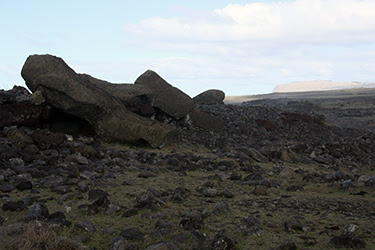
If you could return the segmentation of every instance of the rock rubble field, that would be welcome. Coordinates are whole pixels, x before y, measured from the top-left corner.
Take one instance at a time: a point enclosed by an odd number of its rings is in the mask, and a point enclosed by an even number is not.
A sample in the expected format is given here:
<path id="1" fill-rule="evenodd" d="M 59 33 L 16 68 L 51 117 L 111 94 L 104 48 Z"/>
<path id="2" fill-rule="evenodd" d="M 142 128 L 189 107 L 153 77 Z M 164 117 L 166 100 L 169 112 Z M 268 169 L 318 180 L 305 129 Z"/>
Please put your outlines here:
<path id="1" fill-rule="evenodd" d="M 114 84 L 75 72 L 60 58 L 48 55 L 33 55 L 26 60 L 22 73 L 30 92 L 25 88 L 16 86 L 11 90 L 0 90 L 0 248 L 5 249 L 228 249 L 375 249 L 375 134 L 368 130 L 341 127 L 328 122 L 324 116 L 312 113 L 301 113 L 265 105 L 223 105 L 225 94 L 219 90 L 208 90 L 193 99 L 168 83 L 155 72 L 148 70 L 132 84 Z"/>

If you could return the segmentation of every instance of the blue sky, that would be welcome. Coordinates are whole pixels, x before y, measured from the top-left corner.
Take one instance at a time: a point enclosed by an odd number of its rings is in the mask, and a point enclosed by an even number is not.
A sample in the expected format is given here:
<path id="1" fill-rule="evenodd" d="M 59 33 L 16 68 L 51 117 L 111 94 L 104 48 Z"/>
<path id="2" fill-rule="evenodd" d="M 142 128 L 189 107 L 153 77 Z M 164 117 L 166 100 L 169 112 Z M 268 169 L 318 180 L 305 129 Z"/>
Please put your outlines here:
<path id="1" fill-rule="evenodd" d="M 211 88 L 222 89 L 228 95 L 244 95 L 271 92 L 276 85 L 289 82 L 309 80 L 321 80 L 375 82 L 375 0 L 323 0 L 255 1 L 233 0 L 178 1 L 166 0 L 161 1 L 69 0 L 64 1 L 28 0 L 0 1 L 1 52 L 0 63 L 0 89 L 8 89 L 15 85 L 25 85 L 20 73 L 22 66 L 29 54 L 50 54 L 62 57 L 77 73 L 86 73 L 98 78 L 118 83 L 132 83 L 141 74 L 148 69 L 154 70 L 170 83 L 192 96 Z"/>

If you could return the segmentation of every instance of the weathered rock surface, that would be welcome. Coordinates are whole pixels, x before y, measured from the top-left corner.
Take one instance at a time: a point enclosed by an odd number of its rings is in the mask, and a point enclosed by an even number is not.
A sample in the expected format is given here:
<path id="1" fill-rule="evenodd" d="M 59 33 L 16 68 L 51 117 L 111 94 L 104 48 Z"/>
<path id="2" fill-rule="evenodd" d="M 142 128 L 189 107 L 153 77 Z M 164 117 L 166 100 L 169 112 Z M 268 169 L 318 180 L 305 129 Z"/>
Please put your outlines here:
<path id="1" fill-rule="evenodd" d="M 214 116 L 209 113 L 200 111 L 197 109 L 193 109 L 189 114 L 190 120 L 193 125 L 207 130 L 212 131 L 218 132 L 224 129 L 224 122 L 218 118 Z"/>
<path id="2" fill-rule="evenodd" d="M 145 141 L 154 147 L 163 147 L 171 138 L 173 130 L 165 125 L 139 116 L 129 111 L 121 104 L 119 100 L 110 95 L 105 91 L 76 73 L 60 58 L 49 55 L 33 55 L 28 58 L 23 67 L 21 74 L 30 90 L 34 92 L 40 90 L 45 98 L 47 103 L 65 112 L 82 118 L 88 121 L 95 129 L 97 134 L 112 140 L 135 143 L 141 141 Z"/>
<path id="3" fill-rule="evenodd" d="M 206 105 L 215 104 L 223 104 L 223 102 L 225 98 L 225 94 L 223 91 L 215 89 L 211 89 L 206 91 L 205 91 L 198 95 L 193 98 L 194 103 L 197 104 L 208 104 Z"/>
<path id="4" fill-rule="evenodd" d="M 148 70 L 137 78 L 135 82 L 136 85 L 146 86 L 150 90 L 153 97 L 152 105 L 162 111 L 168 115 L 177 119 L 186 117 L 187 114 L 192 110 L 194 106 L 194 102 L 190 97 L 180 90 L 174 87 L 167 82 L 155 72 L 150 70 Z"/>
<path id="5" fill-rule="evenodd" d="M 152 97 L 151 92 L 146 86 L 133 84 L 113 84 L 109 82 L 95 78 L 89 75 L 85 74 L 80 74 L 81 77 L 96 86 L 104 90 L 113 96 L 119 99 L 127 109 L 135 113 L 146 116 L 155 114 L 155 112 L 152 108 L 150 113 L 147 108 L 152 102 Z"/>

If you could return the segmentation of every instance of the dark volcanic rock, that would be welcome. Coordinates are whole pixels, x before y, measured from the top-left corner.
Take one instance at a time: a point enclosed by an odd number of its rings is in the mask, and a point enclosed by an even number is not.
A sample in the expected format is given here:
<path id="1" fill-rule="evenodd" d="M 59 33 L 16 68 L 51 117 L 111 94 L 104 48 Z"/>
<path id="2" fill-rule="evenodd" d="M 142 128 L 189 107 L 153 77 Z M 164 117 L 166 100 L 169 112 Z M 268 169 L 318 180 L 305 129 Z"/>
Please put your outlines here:
<path id="1" fill-rule="evenodd" d="M 261 223 L 258 219 L 250 215 L 241 220 L 241 224 L 240 228 L 244 235 L 259 235 L 263 234 Z"/>
<path id="2" fill-rule="evenodd" d="M 93 223 L 86 221 L 83 221 L 76 223 L 74 226 L 79 229 L 90 232 L 95 232 L 96 230 L 95 225 L 94 227 Z"/>
<path id="3" fill-rule="evenodd" d="M 199 104 L 223 104 L 223 102 L 225 98 L 225 94 L 223 91 L 215 89 L 211 89 L 206 91 L 205 91 L 198 95 L 193 98 L 193 100 L 196 105 Z"/>
<path id="4" fill-rule="evenodd" d="M 215 235 L 212 241 L 212 249 L 215 250 L 235 250 L 236 248 L 234 240 L 232 239 L 227 235 L 225 230 L 222 230 Z"/>
<path id="5" fill-rule="evenodd" d="M 19 126 L 39 126 L 43 120 L 48 119 L 50 113 L 48 108 L 44 105 L 40 105 L 14 104 L 0 104 L 0 127 L 16 125 Z"/>
<path id="6" fill-rule="evenodd" d="M 76 73 L 60 58 L 49 55 L 34 55 L 28 57 L 22 69 L 21 74 L 30 90 L 34 92 L 40 90 L 45 98 L 47 103 L 65 112 L 84 119 L 94 127 L 97 134 L 112 140 L 126 142 L 137 143 L 141 140 L 148 142 L 151 146 L 158 147 L 164 146 L 171 138 L 173 131 L 171 128 L 165 125 L 139 116 L 127 110 L 120 101 L 109 94 L 104 90 L 96 86 Z"/>
<path id="7" fill-rule="evenodd" d="M 189 114 L 189 116 L 193 125 L 210 131 L 218 132 L 224 129 L 224 122 L 218 118 L 214 116 L 209 113 L 203 112 L 196 109 L 193 109 Z"/>
<path id="8" fill-rule="evenodd" d="M 19 212 L 27 209 L 27 206 L 21 201 L 14 202 L 10 201 L 5 203 L 4 203 L 2 207 L 3 211 L 8 211 Z"/>
<path id="9" fill-rule="evenodd" d="M 109 196 L 109 194 L 103 190 L 99 189 L 91 189 L 90 191 L 89 189 L 88 195 L 88 199 L 91 200 L 98 199 L 104 196 L 105 197 Z"/>
<path id="10" fill-rule="evenodd" d="M 187 114 L 193 109 L 194 105 L 193 100 L 187 95 L 180 90 L 174 87 L 168 83 L 155 72 L 150 70 L 148 70 L 136 79 L 135 84 L 146 86 L 150 91 L 153 97 L 152 104 L 155 107 L 168 115 L 177 119 L 186 117 Z"/>
<path id="11" fill-rule="evenodd" d="M 128 240 L 142 240 L 145 236 L 145 234 L 141 232 L 138 228 L 129 228 L 124 230 L 120 233 L 120 237 L 121 236 Z"/>
<path id="12" fill-rule="evenodd" d="M 49 211 L 46 205 L 42 203 L 35 203 L 37 204 L 33 204 L 29 209 L 27 217 L 30 220 L 36 220 L 45 219 L 49 217 Z"/>

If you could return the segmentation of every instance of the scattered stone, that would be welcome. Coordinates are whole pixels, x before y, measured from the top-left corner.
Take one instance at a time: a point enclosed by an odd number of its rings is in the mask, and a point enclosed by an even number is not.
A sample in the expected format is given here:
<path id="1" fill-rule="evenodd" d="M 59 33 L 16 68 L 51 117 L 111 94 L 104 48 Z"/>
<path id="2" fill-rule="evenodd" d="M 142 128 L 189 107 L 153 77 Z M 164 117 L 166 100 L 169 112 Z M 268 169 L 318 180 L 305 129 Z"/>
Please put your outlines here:
<path id="1" fill-rule="evenodd" d="M 35 203 L 37 204 L 33 204 L 29 209 L 28 214 L 27 216 L 28 220 L 40 220 L 49 218 L 49 211 L 46 205 L 42 203 Z"/>
<path id="2" fill-rule="evenodd" d="M 207 235 L 196 230 L 192 230 L 194 231 L 191 231 L 191 235 L 193 240 L 193 245 L 192 249 L 199 249 L 206 250 L 208 246 L 208 239 Z"/>
<path id="3" fill-rule="evenodd" d="M 242 219 L 241 218 L 241 223 L 240 228 L 243 234 L 246 235 L 257 235 L 259 236 L 263 234 L 264 233 L 261 226 L 261 222 L 256 218 L 251 215 L 250 215 L 246 217 Z"/>
<path id="4" fill-rule="evenodd" d="M 8 183 L 3 183 L 0 187 L 0 191 L 4 193 L 8 193 L 14 190 L 16 190 L 16 187 Z"/>
<path id="5" fill-rule="evenodd" d="M 149 171 L 144 171 L 146 172 L 142 172 L 138 174 L 138 177 L 142 178 L 146 178 L 144 179 L 152 177 L 156 177 L 157 176 L 153 173 Z"/>
<path id="6" fill-rule="evenodd" d="M 295 231 L 303 231 L 304 228 L 303 221 L 306 220 L 302 217 L 296 216 L 291 217 L 291 218 L 284 222 L 284 226 L 287 231 L 291 233 Z"/>
<path id="7" fill-rule="evenodd" d="M 89 189 L 88 196 L 88 200 L 92 200 L 100 198 L 104 196 L 107 197 L 109 196 L 109 194 L 103 190 L 99 189 L 91 189 L 90 191 Z"/>
<path id="8" fill-rule="evenodd" d="M 227 235 L 225 230 L 221 230 L 223 231 L 219 231 L 214 237 L 212 241 L 212 249 L 215 250 L 234 250 L 236 249 L 235 245 L 235 241 L 232 239 Z"/>
<path id="9" fill-rule="evenodd" d="M 127 240 L 142 240 L 145 236 L 145 234 L 141 232 L 138 228 L 127 228 L 129 229 L 124 229 L 120 234 L 120 236 L 124 237 Z"/>
<path id="10" fill-rule="evenodd" d="M 164 205 L 165 204 L 164 202 L 153 195 L 149 193 L 148 193 L 138 196 L 137 195 L 135 208 L 141 209 L 144 208 L 148 208 L 153 210 L 157 210 L 158 209 L 160 205 Z"/>
<path id="11" fill-rule="evenodd" d="M 184 216 L 178 224 L 186 230 L 200 229 L 203 226 L 204 222 L 203 224 L 202 212 L 196 209 L 192 210 L 189 210 Z"/>
<path id="12" fill-rule="evenodd" d="M 2 207 L 2 210 L 5 211 L 19 212 L 27 209 L 27 206 L 21 201 L 14 202 L 12 201 L 8 201 L 10 202 L 5 202 Z"/>
<path id="13" fill-rule="evenodd" d="M 231 192 L 227 190 L 225 190 L 221 191 L 219 194 L 218 192 L 218 196 L 224 197 L 227 198 L 233 198 L 234 196 L 235 195 Z"/>
<path id="14" fill-rule="evenodd" d="M 205 197 L 209 197 L 212 198 L 217 196 L 218 191 L 214 188 L 207 188 L 203 190 L 203 194 Z"/>
<path id="15" fill-rule="evenodd" d="M 329 241 L 334 244 L 336 248 L 351 248 L 355 249 L 364 248 L 366 247 L 366 243 L 361 239 L 355 235 L 357 228 L 357 226 L 353 224 L 348 224 L 340 236 L 335 236 Z"/>
<path id="16" fill-rule="evenodd" d="M 71 224 L 71 222 L 67 221 L 64 213 L 60 211 L 58 211 L 54 213 L 49 215 L 49 222 L 55 224 L 59 224 L 63 226 L 70 226 Z"/>
<path id="17" fill-rule="evenodd" d="M 134 208 L 130 208 L 132 209 L 128 209 L 125 211 L 124 212 L 122 215 L 124 217 L 130 217 L 134 216 L 138 214 L 138 209 Z"/>
<path id="18" fill-rule="evenodd" d="M 304 191 L 304 187 L 299 185 L 291 185 L 287 187 L 286 190 L 286 191 L 290 192 L 303 191 Z"/>
<path id="19" fill-rule="evenodd" d="M 77 228 L 85 231 L 92 232 L 96 232 L 96 228 L 95 227 L 91 222 L 86 221 L 82 221 L 75 224 L 76 229 Z"/>
<path id="20" fill-rule="evenodd" d="M 258 196 L 261 195 L 267 195 L 268 191 L 268 188 L 266 186 L 260 185 L 256 185 L 254 190 L 253 193 L 253 194 Z"/>
<path id="21" fill-rule="evenodd" d="M 214 207 L 213 213 L 215 214 L 226 213 L 231 213 L 231 210 L 228 203 L 226 201 L 222 200 L 218 202 L 217 202 Z"/>
<path id="22" fill-rule="evenodd" d="M 230 179 L 233 180 L 241 180 L 242 176 L 242 174 L 237 172 L 235 172 L 231 174 Z"/>
<path id="23" fill-rule="evenodd" d="M 179 244 L 185 244 L 190 238 L 190 236 L 184 233 L 180 233 L 173 236 L 173 241 Z"/>
<path id="24" fill-rule="evenodd" d="M 22 181 L 20 182 L 19 182 L 17 186 L 16 186 L 18 190 L 22 191 L 27 190 L 29 190 L 33 188 L 32 182 L 30 181 Z"/>
<path id="25" fill-rule="evenodd" d="M 113 241 L 112 239 L 111 250 L 138 250 L 139 248 L 136 244 L 128 241 L 122 237 L 116 237 Z"/>
<path id="26" fill-rule="evenodd" d="M 171 228 L 173 227 L 173 223 L 170 222 L 163 219 L 159 219 L 156 223 L 155 226 L 155 228 L 160 229 Z"/>
<path id="27" fill-rule="evenodd" d="M 282 243 L 279 247 L 278 249 L 283 250 L 297 250 L 298 248 L 296 244 L 294 242 L 290 241 L 285 241 L 287 242 Z"/>

